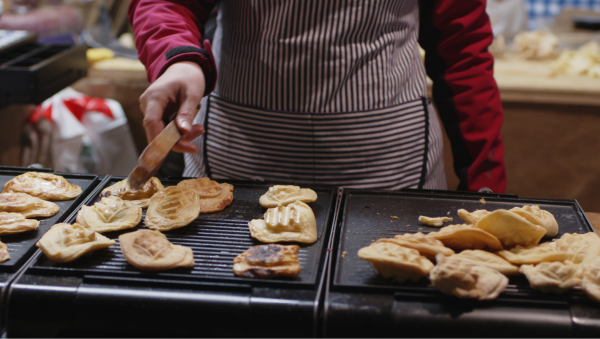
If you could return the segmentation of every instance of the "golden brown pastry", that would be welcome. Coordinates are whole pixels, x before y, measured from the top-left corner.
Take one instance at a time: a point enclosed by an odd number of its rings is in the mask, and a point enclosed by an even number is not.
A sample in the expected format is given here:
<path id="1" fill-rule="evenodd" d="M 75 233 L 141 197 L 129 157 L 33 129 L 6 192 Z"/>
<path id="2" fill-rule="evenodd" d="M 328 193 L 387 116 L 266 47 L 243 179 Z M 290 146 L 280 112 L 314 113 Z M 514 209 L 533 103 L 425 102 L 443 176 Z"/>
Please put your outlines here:
<path id="1" fill-rule="evenodd" d="M 76 222 L 90 230 L 100 233 L 125 229 L 132 228 L 140 223 L 142 215 L 142 208 L 130 201 L 126 201 L 116 196 L 103 197 L 101 201 L 96 203 L 92 206 L 82 206 L 81 210 L 78 212 Z"/>
<path id="2" fill-rule="evenodd" d="M 472 227 L 471 225 L 450 225 L 440 229 L 438 232 L 432 232 L 427 235 L 441 241 L 446 246 L 458 251 L 468 249 L 486 249 L 492 251 L 497 251 L 502 249 L 502 246 L 499 240 L 491 234 L 480 229 Z"/>
<path id="3" fill-rule="evenodd" d="M 36 244 L 44 253 L 49 259 L 59 262 L 70 262 L 78 258 L 87 253 L 101 248 L 105 248 L 115 244 L 115 241 L 108 238 L 98 233 L 86 229 L 77 223 L 73 224 L 60 223 L 52 226 L 40 239 Z"/>
<path id="4" fill-rule="evenodd" d="M 177 186 L 184 187 L 190 187 L 194 189 L 198 192 L 200 199 L 200 213 L 211 213 L 220 211 L 232 203 L 234 186 L 227 183 L 220 184 L 215 181 L 210 180 L 207 176 L 203 178 L 191 179 L 180 181 Z"/>
<path id="5" fill-rule="evenodd" d="M 279 204 L 284 206 L 298 200 L 305 203 L 313 202 L 317 200 L 317 194 L 311 189 L 300 188 L 299 186 L 287 185 L 276 185 L 269 188 L 267 192 L 259 198 L 259 202 L 262 207 L 269 208 L 277 207 Z"/>
<path id="6" fill-rule="evenodd" d="M 0 235 L 7 234 L 12 234 L 24 232 L 34 230 L 36 230 L 40 223 L 38 220 L 26 219 L 23 215 L 18 213 L 0 212 Z"/>
<path id="7" fill-rule="evenodd" d="M 317 232 L 316 221 L 313 210 L 306 204 L 300 201 L 297 201 L 286 206 L 280 206 L 268 209 L 264 216 L 264 220 L 260 219 L 254 219 L 248 224 L 252 237 L 262 242 L 269 243 L 287 241 L 305 243 L 313 243 L 317 241 Z"/>
<path id="8" fill-rule="evenodd" d="M 496 254 L 481 250 L 465 250 L 461 252 L 450 257 L 453 258 L 457 258 L 457 259 L 470 261 L 478 263 L 494 269 L 505 275 L 514 275 L 519 273 L 519 267 L 512 264 L 506 260 Z"/>
<path id="9" fill-rule="evenodd" d="M 553 215 L 549 212 L 545 210 L 540 209 L 540 207 L 536 205 L 526 205 L 521 208 L 519 207 L 515 207 L 509 210 L 510 211 L 518 214 L 526 219 L 535 225 L 543 226 L 546 230 L 546 236 L 553 237 L 558 234 L 558 224 L 556 220 Z"/>
<path id="10" fill-rule="evenodd" d="M 68 200 L 78 197 L 82 192 L 81 187 L 70 183 L 61 176 L 48 173 L 38 172 L 27 172 L 16 177 L 9 181 L 5 184 L 3 193 L 25 193 L 44 200 Z"/>
<path id="11" fill-rule="evenodd" d="M 260 245 L 252 247 L 239 255 L 234 260 L 233 270 L 235 275 L 250 278 L 269 278 L 279 276 L 288 276 L 293 277 L 298 275 L 301 269 L 300 263 L 298 259 L 299 246 L 295 245 L 288 246 L 273 244 L 267 245 Z"/>
<path id="12" fill-rule="evenodd" d="M 480 219 L 474 227 L 484 230 L 498 238 L 505 248 L 510 248 L 517 245 L 526 246 L 530 246 L 538 244 L 541 239 L 546 233 L 546 228 L 532 223 L 523 217 L 516 213 L 501 209 L 499 209 Z"/>
<path id="13" fill-rule="evenodd" d="M 7 261 L 11 258 L 8 250 L 8 246 L 4 243 L 0 242 L 0 263 Z"/>
<path id="14" fill-rule="evenodd" d="M 464 209 L 459 209 L 457 213 L 460 218 L 464 220 L 467 224 L 474 225 L 482 218 L 492 212 L 485 210 L 477 210 L 473 212 L 469 212 Z"/>
<path id="15" fill-rule="evenodd" d="M 124 256 L 129 263 L 141 270 L 150 271 L 165 270 L 177 267 L 194 267 L 194 259 L 192 249 L 184 246 L 174 245 L 161 232 L 148 230 L 140 230 L 138 231 L 126 233 L 119 236 L 120 247 Z"/>
<path id="16" fill-rule="evenodd" d="M 453 221 L 453 218 L 449 217 L 438 217 L 434 218 L 425 216 L 419 216 L 419 221 L 424 224 L 430 226 L 438 227 L 442 226 L 444 222 L 449 222 Z"/>
<path id="17" fill-rule="evenodd" d="M 377 274 L 387 278 L 391 278 L 396 281 L 401 282 L 408 280 L 416 281 L 428 275 L 430 271 L 433 267 L 433 263 L 425 257 L 420 255 L 418 251 L 411 248 L 404 247 L 392 242 L 375 242 L 369 246 L 362 248 L 358 251 L 358 257 L 363 260 L 369 261 Z"/>
<path id="18" fill-rule="evenodd" d="M 453 257 L 447 257 L 439 255 L 437 259 L 437 264 L 430 272 L 430 280 L 433 286 L 439 289 L 442 293 L 456 296 L 460 298 L 473 298 L 481 300 L 491 300 L 496 298 L 502 292 L 503 292 L 508 284 L 508 278 L 496 270 L 481 264 L 475 262 L 463 260 Z"/>
<path id="19" fill-rule="evenodd" d="M 596 257 L 585 261 L 582 266 L 583 272 L 583 276 L 581 286 L 587 296 L 596 302 L 600 302 L 600 257 Z"/>
<path id="20" fill-rule="evenodd" d="M 158 192 L 162 191 L 164 187 L 158 178 L 154 177 L 148 180 L 140 190 L 132 190 L 127 179 L 118 182 L 102 190 L 101 197 L 117 196 L 124 200 L 130 201 L 143 208 L 147 208 L 151 197 Z"/>
<path id="21" fill-rule="evenodd" d="M 151 199 L 146 213 L 145 222 L 146 227 L 155 230 L 162 231 L 166 231 L 186 226 L 188 225 L 198 217 L 200 212 L 199 199 L 199 195 L 196 190 L 189 187 L 174 186 L 170 186 L 154 195 Z"/>
<path id="22" fill-rule="evenodd" d="M 600 246 L 600 238 L 593 232 L 582 234 L 573 233 L 573 234 L 566 233 L 559 239 L 554 242 L 557 248 L 563 251 L 567 252 L 570 261 L 576 264 L 582 263 L 586 257 L 591 254 L 595 255 L 598 253 L 593 251 L 595 246 Z"/>
<path id="23" fill-rule="evenodd" d="M 553 293 L 558 294 L 563 293 L 572 288 L 581 284 L 582 272 L 581 267 L 567 260 L 563 262 L 559 261 L 551 262 L 543 262 L 534 266 L 535 265 L 524 265 L 520 267 L 520 271 L 525 274 L 532 288 L 537 289 L 545 293 Z"/>
<path id="24" fill-rule="evenodd" d="M 34 197 L 24 193 L 0 193 L 0 211 L 5 212 L 19 213 L 27 218 L 36 217 L 50 217 L 58 213 L 61 210 L 57 204 Z"/>
<path id="25" fill-rule="evenodd" d="M 563 261 L 568 259 L 569 257 L 567 253 L 557 248 L 554 243 L 545 243 L 528 247 L 523 247 L 519 245 L 509 250 L 503 250 L 495 253 L 512 263 L 521 265 L 524 264 L 536 264 L 549 261 Z"/>
<path id="26" fill-rule="evenodd" d="M 377 242 L 393 242 L 401 246 L 414 249 L 430 260 L 435 260 L 436 254 L 442 254 L 448 256 L 453 255 L 454 251 L 444 246 L 442 242 L 432 237 L 426 237 L 423 233 L 419 232 L 414 234 L 407 233 L 401 235 L 397 235 L 392 239 L 383 238 L 378 240 Z"/>

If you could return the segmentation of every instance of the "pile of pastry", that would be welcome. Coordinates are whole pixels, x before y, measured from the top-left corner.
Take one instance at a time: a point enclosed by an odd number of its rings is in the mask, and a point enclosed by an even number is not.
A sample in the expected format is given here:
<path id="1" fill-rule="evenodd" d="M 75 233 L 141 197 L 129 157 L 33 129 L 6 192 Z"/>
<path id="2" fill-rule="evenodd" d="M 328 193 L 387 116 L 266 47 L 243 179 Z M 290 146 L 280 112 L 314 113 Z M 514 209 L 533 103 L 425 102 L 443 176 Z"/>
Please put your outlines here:
<path id="1" fill-rule="evenodd" d="M 191 248 L 172 244 L 162 232 L 186 226 L 193 222 L 202 213 L 211 213 L 222 210 L 233 201 L 233 186 L 226 183 L 220 184 L 207 178 L 191 179 L 182 181 L 175 186 L 164 188 L 159 179 L 153 177 L 139 190 L 132 190 L 126 179 L 106 188 L 101 193 L 101 200 L 92 206 L 83 206 L 77 215 L 76 223 L 72 224 L 63 223 L 54 225 L 36 244 L 49 259 L 59 262 L 70 262 L 89 252 L 114 245 L 115 241 L 104 236 L 100 233 L 125 230 L 136 227 L 142 219 L 142 209 L 147 208 L 144 224 L 150 230 L 140 230 L 119 235 L 119 241 L 122 253 L 130 264 L 142 270 L 163 270 L 179 267 L 193 267 L 194 260 Z"/>
<path id="2" fill-rule="evenodd" d="M 315 215 L 308 203 L 316 201 L 318 195 L 312 190 L 289 185 L 277 185 L 270 188 L 259 200 L 260 205 L 268 209 L 264 215 L 264 219 L 251 220 L 248 225 L 253 238 L 265 243 L 288 242 L 295 242 L 309 244 L 316 242 L 318 238 Z M 301 269 L 300 263 L 298 259 L 299 245 L 286 245 L 270 244 L 255 246 L 238 255 L 234 260 L 233 272 L 238 276 L 254 278 L 269 278 L 279 276 L 293 277 L 298 275 Z"/>
<path id="3" fill-rule="evenodd" d="M 508 210 L 500 209 L 495 211 L 479 210 L 470 213 L 463 209 L 459 210 L 457 215 L 468 224 L 446 226 L 435 232 L 397 235 L 390 239 L 381 239 L 358 251 L 359 258 L 369 261 L 379 275 L 401 282 L 409 280 L 415 281 L 428 276 L 433 286 L 444 293 L 462 298 L 473 298 L 481 300 L 493 300 L 506 289 L 509 275 L 524 274 L 533 288 L 546 293 L 563 293 L 579 285 L 589 297 L 600 302 L 600 238 L 593 232 L 582 234 L 566 234 L 552 242 L 539 243 L 544 236 L 553 237 L 558 234 L 558 224 L 552 214 L 535 206 L 525 206 Z"/>
<path id="4" fill-rule="evenodd" d="M 60 210 L 59 206 L 48 200 L 67 200 L 74 199 L 82 193 L 81 187 L 68 182 L 61 176 L 48 173 L 38 172 L 28 172 L 15 177 L 6 183 L 3 191 L 0 195 L 0 235 L 7 235 L 36 230 L 41 222 L 31 218 L 50 217 L 56 215 Z M 0 241 L 0 262 L 4 262 L 10 259 L 7 245 Z"/>

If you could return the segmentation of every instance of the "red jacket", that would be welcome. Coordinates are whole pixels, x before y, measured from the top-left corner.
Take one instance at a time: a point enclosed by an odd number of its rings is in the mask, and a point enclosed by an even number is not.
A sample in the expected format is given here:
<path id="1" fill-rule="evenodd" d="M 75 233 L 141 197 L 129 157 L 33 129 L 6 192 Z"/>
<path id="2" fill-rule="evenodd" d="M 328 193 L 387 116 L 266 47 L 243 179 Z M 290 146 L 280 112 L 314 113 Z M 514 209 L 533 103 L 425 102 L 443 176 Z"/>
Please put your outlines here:
<path id="1" fill-rule="evenodd" d="M 433 80 L 433 98 L 452 146 L 455 171 L 460 180 L 458 189 L 476 191 L 483 187 L 487 187 L 498 193 L 505 193 L 506 179 L 503 142 L 500 132 L 503 120 L 503 115 L 499 92 L 493 76 L 493 57 L 487 50 L 493 38 L 490 22 L 485 10 L 487 0 L 420 0 L 420 44 L 426 52 L 425 65 L 428 76 Z M 213 91 L 217 78 L 217 72 L 208 40 L 201 44 L 203 26 L 215 4 L 215 0 L 132 0 L 129 7 L 129 19 L 133 28 L 140 61 L 146 66 L 149 81 L 154 82 L 170 64 L 188 59 L 197 62 L 203 69 L 207 83 L 205 95 Z"/>

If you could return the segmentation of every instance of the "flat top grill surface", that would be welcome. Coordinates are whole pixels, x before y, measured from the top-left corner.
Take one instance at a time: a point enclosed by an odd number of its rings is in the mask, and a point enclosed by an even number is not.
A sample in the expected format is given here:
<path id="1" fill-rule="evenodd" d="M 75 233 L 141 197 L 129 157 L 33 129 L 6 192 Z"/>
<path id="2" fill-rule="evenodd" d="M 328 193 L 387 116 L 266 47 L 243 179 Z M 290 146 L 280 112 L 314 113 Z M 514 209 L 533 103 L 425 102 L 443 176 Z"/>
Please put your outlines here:
<path id="1" fill-rule="evenodd" d="M 87 196 L 94 187 L 98 176 L 92 175 L 62 174 L 57 174 L 62 176 L 68 181 L 74 184 L 79 185 L 82 189 L 82 194 L 75 199 L 64 201 L 51 201 L 58 205 L 60 209 L 59 213 L 49 218 L 36 217 L 30 219 L 35 219 L 40 221 L 40 225 L 35 231 L 31 231 L 9 235 L 5 235 L 1 237 L 1 241 L 7 244 L 11 259 L 3 263 L 0 263 L 0 270 L 14 271 L 21 265 L 36 248 L 35 244 L 40 237 L 53 225 L 65 219 Z M 5 183 L 17 176 L 30 171 L 39 171 L 34 169 L 24 169 L 20 171 L 14 170 L 0 170 L 0 187 L 3 188 Z M 40 170 L 40 172 L 48 172 L 53 173 L 50 171 Z"/>
<path id="2" fill-rule="evenodd" d="M 195 264 L 193 268 L 180 268 L 159 272 L 142 272 L 128 263 L 122 254 L 118 240 L 120 234 L 147 228 L 144 225 L 145 212 L 140 224 L 132 229 L 102 234 L 118 242 L 106 249 L 99 249 L 89 256 L 80 258 L 71 263 L 56 263 L 41 255 L 32 267 L 32 272 L 49 272 L 55 274 L 59 273 L 105 279 L 115 279 L 156 280 L 174 282 L 204 281 L 242 283 L 298 285 L 316 285 L 322 254 L 326 245 L 327 229 L 335 195 L 333 189 L 314 189 L 318 195 L 317 201 L 308 204 L 314 212 L 317 224 L 318 240 L 313 244 L 297 244 L 301 247 L 298 255 L 302 270 L 296 278 L 254 279 L 237 277 L 233 273 L 233 258 L 249 248 L 262 243 L 251 237 L 247 222 L 253 219 L 262 219 L 266 209 L 258 205 L 259 197 L 265 193 L 270 186 L 266 185 L 234 182 L 233 202 L 222 211 L 209 214 L 202 214 L 188 226 L 172 230 L 164 233 L 172 243 L 189 247 L 193 249 Z M 104 187 L 110 186 L 123 178 L 110 178 Z M 162 180 L 164 186 L 176 185 L 178 181 Z M 99 201 L 99 196 L 90 201 L 89 205 Z"/>
<path id="3" fill-rule="evenodd" d="M 380 238 L 391 238 L 397 234 L 422 232 L 426 233 L 438 231 L 439 228 L 425 225 L 418 221 L 420 215 L 432 217 L 452 217 L 454 221 L 445 223 L 444 226 L 465 223 L 457 216 L 457 210 L 463 208 L 470 212 L 479 209 L 495 210 L 532 205 L 537 205 L 553 214 L 559 225 L 559 234 L 552 239 L 557 239 L 566 233 L 581 233 L 594 232 L 582 213 L 578 204 L 573 200 L 541 200 L 498 197 L 492 196 L 485 198 L 486 204 L 479 202 L 480 196 L 461 196 L 421 194 L 397 192 L 391 193 L 351 191 L 345 193 L 345 203 L 343 207 L 335 265 L 333 286 L 347 291 L 393 291 L 397 293 L 407 292 L 409 294 L 440 294 L 430 283 L 428 279 L 424 278 L 415 283 L 411 282 L 398 283 L 378 276 L 369 262 L 359 259 L 357 255 L 358 250 L 369 245 Z M 533 290 L 523 275 L 511 277 L 505 295 L 529 297 L 533 295 L 543 296 L 543 298 L 562 298 Z M 574 297 L 583 298 L 581 290 L 575 290 L 562 297 L 570 298 Z M 541 242 L 553 240 L 545 237 Z"/>

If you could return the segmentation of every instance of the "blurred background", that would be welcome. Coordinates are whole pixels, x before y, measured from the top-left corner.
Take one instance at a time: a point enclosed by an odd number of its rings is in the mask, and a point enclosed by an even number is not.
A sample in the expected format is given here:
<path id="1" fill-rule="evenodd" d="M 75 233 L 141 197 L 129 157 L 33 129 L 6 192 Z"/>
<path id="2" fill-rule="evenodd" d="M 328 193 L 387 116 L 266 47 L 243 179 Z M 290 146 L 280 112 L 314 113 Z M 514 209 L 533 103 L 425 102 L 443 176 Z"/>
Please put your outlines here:
<path id="1" fill-rule="evenodd" d="M 0 166 L 25 166 L 35 163 L 58 170 L 70 172 L 127 175 L 146 144 L 138 98 L 148 86 L 144 65 L 139 62 L 127 16 L 128 0 L 0 0 L 0 146 Z M 492 23 L 495 39 L 489 50 L 495 57 L 495 77 L 501 92 L 505 115 L 503 132 L 508 179 L 507 192 L 523 197 L 577 199 L 586 212 L 600 212 L 600 103 L 600 0 L 488 0 L 487 9 Z M 181 175 L 183 167 L 182 155 L 172 154 L 161 169 L 161 176 Z M 448 189 L 454 190 L 459 184 L 453 170 L 449 143 L 445 138 L 445 155 Z"/>

